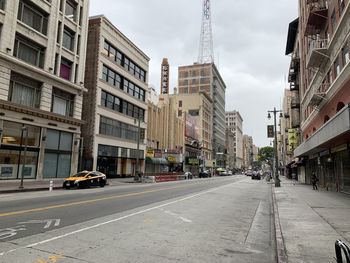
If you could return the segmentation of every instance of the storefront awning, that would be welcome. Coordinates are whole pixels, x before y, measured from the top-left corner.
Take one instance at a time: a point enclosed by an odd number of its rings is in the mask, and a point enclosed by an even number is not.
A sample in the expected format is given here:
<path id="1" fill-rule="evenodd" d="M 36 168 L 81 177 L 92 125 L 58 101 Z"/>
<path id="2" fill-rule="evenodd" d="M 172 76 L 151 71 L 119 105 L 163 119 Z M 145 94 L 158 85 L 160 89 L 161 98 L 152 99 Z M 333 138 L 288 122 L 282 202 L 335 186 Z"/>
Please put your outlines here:
<path id="1" fill-rule="evenodd" d="M 146 163 L 157 164 L 161 164 L 165 165 L 169 163 L 168 162 L 165 158 L 158 158 L 146 157 Z"/>
<path id="2" fill-rule="evenodd" d="M 336 141 L 339 145 L 347 142 L 350 134 L 350 105 L 346 105 L 337 115 L 332 118 L 318 130 L 307 140 L 294 150 L 294 156 L 303 156 L 312 154 L 320 152 L 328 149 L 332 146 L 332 142 Z"/>

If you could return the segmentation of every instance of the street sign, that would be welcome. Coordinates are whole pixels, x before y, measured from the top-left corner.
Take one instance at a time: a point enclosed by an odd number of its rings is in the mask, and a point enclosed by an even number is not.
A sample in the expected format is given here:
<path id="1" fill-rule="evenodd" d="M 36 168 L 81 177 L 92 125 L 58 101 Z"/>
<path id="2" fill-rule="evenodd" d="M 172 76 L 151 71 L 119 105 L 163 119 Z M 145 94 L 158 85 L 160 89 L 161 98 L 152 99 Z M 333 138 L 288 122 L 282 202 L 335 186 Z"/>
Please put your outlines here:
<path id="1" fill-rule="evenodd" d="M 268 125 L 267 128 L 267 132 L 268 138 L 274 138 L 274 125 Z"/>

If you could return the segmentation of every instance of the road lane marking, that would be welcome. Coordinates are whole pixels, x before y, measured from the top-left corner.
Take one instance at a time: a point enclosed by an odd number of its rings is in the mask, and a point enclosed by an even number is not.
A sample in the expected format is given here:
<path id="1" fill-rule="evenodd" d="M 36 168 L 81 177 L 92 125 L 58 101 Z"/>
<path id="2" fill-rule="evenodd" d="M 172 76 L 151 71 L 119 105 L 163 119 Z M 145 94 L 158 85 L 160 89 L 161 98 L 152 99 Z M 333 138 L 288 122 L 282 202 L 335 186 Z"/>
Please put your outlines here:
<path id="1" fill-rule="evenodd" d="M 87 227 L 76 230 L 71 232 L 48 239 L 35 243 L 20 247 L 7 251 L 2 252 L 0 253 L 0 257 L 10 253 L 15 252 L 21 249 L 31 248 L 54 241 L 60 239 L 67 237 L 83 232 L 103 226 L 109 224 L 123 220 L 128 218 L 147 213 L 148 212 L 155 210 L 174 204 L 182 202 L 208 193 L 213 192 L 219 189 L 230 186 L 235 183 L 231 183 L 226 185 L 218 187 L 189 196 L 179 199 L 166 203 L 156 206 L 152 207 L 142 210 L 114 219 L 100 223 Z"/>
<path id="2" fill-rule="evenodd" d="M 181 188 L 188 187 L 191 185 L 184 185 L 182 186 L 172 187 L 157 189 L 144 191 L 120 195 L 115 195 L 107 197 L 75 202 L 55 205 L 44 207 L 35 208 L 26 210 L 16 211 L 10 212 L 0 213 L 0 217 L 4 217 L 23 214 L 34 212 L 39 212 L 48 210 L 53 209 L 67 207 L 78 205 L 95 203 L 101 201 L 116 199 L 127 197 L 140 195 L 150 193 L 158 192 L 168 190 L 176 189 Z"/>
<path id="3" fill-rule="evenodd" d="M 192 223 L 192 220 L 179 216 L 179 214 L 174 213 L 170 211 L 162 209 L 159 209 L 165 213 L 180 219 L 181 220 L 187 223 Z"/>
<path id="4" fill-rule="evenodd" d="M 25 222 L 20 222 L 17 224 L 35 224 L 46 223 L 44 227 L 44 229 L 49 228 L 54 220 L 55 224 L 54 222 L 54 227 L 55 227 L 59 226 L 60 222 L 60 219 L 46 219 L 44 220 L 32 220 Z"/>

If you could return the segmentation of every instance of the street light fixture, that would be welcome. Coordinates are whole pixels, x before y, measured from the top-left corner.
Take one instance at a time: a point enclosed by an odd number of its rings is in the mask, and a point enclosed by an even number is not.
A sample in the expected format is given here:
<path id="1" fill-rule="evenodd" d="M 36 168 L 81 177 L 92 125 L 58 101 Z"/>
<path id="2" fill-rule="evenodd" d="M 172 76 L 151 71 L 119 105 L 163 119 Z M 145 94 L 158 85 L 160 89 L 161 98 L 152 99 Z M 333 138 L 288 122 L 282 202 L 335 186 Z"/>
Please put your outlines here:
<path id="1" fill-rule="evenodd" d="M 282 111 L 280 110 L 276 110 L 275 106 L 273 111 L 268 111 L 268 119 L 271 119 L 271 114 L 269 113 L 273 113 L 274 117 L 274 145 L 275 163 L 275 187 L 280 187 L 280 181 L 278 171 L 278 160 L 277 143 L 278 143 L 277 138 L 277 127 L 276 114 L 279 113 L 281 118 L 283 117 Z"/>

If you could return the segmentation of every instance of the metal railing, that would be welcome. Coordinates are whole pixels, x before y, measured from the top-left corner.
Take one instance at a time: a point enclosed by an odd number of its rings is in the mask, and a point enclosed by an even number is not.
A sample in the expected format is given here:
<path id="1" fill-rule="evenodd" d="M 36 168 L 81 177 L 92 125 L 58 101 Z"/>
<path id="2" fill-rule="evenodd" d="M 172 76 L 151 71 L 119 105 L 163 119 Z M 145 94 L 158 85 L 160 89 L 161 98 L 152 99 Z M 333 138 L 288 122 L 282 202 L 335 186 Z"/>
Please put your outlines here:
<path id="1" fill-rule="evenodd" d="M 310 43 L 307 55 L 307 63 L 308 65 L 311 58 L 312 54 L 315 50 L 325 49 L 328 49 L 328 39 L 315 39 L 317 40 L 312 40 Z M 320 52 L 319 54 L 322 56 L 327 57 L 326 55 Z"/>

